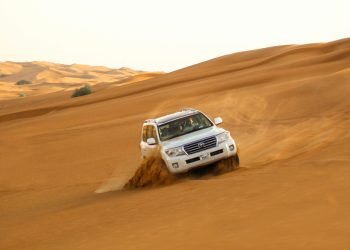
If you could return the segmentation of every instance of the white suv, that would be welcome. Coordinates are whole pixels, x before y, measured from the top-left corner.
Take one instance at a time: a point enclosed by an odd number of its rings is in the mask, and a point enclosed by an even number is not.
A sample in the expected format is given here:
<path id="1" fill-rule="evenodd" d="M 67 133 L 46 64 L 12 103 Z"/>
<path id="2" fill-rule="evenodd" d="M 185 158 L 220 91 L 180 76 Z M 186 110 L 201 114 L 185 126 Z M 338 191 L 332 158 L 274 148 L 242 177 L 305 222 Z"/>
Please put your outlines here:
<path id="1" fill-rule="evenodd" d="M 146 120 L 143 125 L 142 134 L 142 139 L 140 144 L 142 156 L 147 159 L 155 148 L 159 146 L 161 156 L 165 163 L 168 169 L 172 173 L 183 173 L 193 168 L 206 165 L 228 158 L 232 157 L 237 165 L 239 164 L 236 144 L 229 132 L 216 126 L 223 122 L 220 117 L 215 118 L 213 123 L 208 117 L 198 110 L 190 109 L 185 109 L 180 112 L 175 113 L 154 119 Z"/>

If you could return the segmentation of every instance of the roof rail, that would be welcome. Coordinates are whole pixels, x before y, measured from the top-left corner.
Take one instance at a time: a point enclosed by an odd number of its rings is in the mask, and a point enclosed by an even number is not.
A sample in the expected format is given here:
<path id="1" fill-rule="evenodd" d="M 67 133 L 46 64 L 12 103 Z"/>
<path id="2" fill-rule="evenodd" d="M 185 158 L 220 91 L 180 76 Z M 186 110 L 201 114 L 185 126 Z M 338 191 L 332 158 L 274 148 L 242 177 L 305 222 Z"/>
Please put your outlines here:
<path id="1" fill-rule="evenodd" d="M 196 111 L 196 109 L 190 108 L 183 108 L 182 111 Z"/>
<path id="2" fill-rule="evenodd" d="M 155 122 L 155 119 L 148 119 L 144 121 L 144 123 L 148 123 Z"/>

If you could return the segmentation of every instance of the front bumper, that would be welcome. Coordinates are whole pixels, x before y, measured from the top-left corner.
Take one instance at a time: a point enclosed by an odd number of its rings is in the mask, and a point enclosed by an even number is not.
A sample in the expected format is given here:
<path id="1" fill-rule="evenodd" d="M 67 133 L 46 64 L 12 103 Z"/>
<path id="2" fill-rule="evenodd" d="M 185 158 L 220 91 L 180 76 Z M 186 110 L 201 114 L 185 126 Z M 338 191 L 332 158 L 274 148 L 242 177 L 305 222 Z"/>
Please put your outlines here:
<path id="1" fill-rule="evenodd" d="M 221 160 L 222 159 L 229 158 L 237 153 L 237 148 L 235 143 L 232 138 L 220 144 L 215 147 L 194 154 L 170 157 L 162 151 L 162 157 L 167 166 L 168 170 L 172 173 L 176 174 L 177 173 L 183 173 L 189 171 L 190 169 L 210 164 Z"/>

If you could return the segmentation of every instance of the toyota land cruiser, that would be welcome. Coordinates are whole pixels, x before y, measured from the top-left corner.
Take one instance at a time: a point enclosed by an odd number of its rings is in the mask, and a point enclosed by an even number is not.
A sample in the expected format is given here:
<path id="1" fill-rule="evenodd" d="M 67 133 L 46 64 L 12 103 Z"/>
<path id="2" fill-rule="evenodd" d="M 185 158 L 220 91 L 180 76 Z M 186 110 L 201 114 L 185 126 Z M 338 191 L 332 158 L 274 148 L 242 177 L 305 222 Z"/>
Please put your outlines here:
<path id="1" fill-rule="evenodd" d="M 222 119 L 218 117 L 211 121 L 206 115 L 199 111 L 194 109 L 185 109 L 181 111 L 154 119 L 146 120 L 143 125 L 141 142 L 140 144 L 142 156 L 147 159 L 158 146 L 160 150 L 160 154 L 168 169 L 172 173 L 182 173 L 194 168 L 210 164 L 225 159 L 232 157 L 237 166 L 239 161 L 236 143 L 231 136 L 229 132 L 224 129 L 217 126 L 222 123 Z"/>

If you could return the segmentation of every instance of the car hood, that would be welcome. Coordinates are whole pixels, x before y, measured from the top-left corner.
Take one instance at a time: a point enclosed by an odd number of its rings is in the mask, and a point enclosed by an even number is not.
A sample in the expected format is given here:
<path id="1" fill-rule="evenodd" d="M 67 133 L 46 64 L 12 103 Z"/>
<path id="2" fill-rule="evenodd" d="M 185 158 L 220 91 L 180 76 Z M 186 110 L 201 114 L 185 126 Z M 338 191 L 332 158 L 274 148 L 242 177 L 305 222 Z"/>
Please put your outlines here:
<path id="1" fill-rule="evenodd" d="M 222 128 L 216 127 L 217 126 L 213 126 L 208 128 L 200 130 L 190 133 L 168 140 L 161 142 L 163 149 L 178 147 L 188 143 L 196 141 L 207 137 L 214 136 L 221 133 L 227 131 Z"/>

